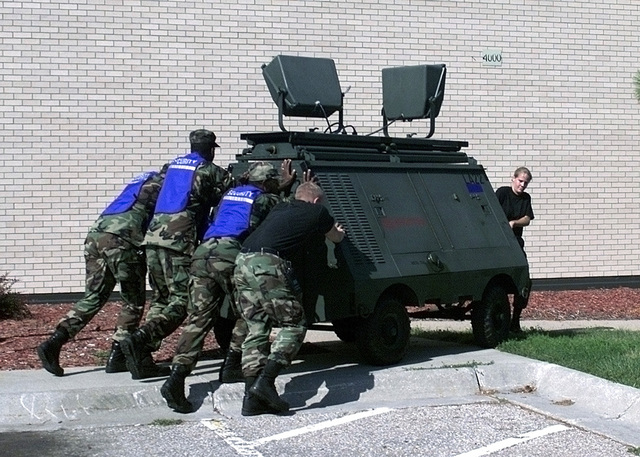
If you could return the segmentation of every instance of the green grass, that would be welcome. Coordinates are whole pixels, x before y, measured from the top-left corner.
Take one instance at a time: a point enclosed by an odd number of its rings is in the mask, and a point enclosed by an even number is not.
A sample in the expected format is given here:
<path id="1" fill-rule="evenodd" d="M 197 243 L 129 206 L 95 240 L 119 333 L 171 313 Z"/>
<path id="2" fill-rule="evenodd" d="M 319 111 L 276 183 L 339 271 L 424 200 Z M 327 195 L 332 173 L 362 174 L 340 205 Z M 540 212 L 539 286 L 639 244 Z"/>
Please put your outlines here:
<path id="1" fill-rule="evenodd" d="M 150 425 L 163 426 L 170 426 L 179 425 L 183 423 L 184 421 L 180 419 L 154 419 L 150 424 Z"/>
<path id="2" fill-rule="evenodd" d="M 497 349 L 501 351 L 515 354 L 538 360 L 552 363 L 594 375 L 604 379 L 636 388 L 640 388 L 640 332 L 622 330 L 600 329 L 590 329 L 547 331 L 536 329 L 531 329 L 502 343 Z M 436 340 L 472 345 L 474 341 L 471 331 L 427 331 L 415 330 L 414 335 Z"/>
<path id="3" fill-rule="evenodd" d="M 95 360 L 97 365 L 106 365 L 109 356 L 111 351 L 109 350 L 98 350 L 94 351 L 93 356 Z"/>
<path id="4" fill-rule="evenodd" d="M 615 382 L 636 388 L 640 388 L 640 332 L 621 330 L 599 329 L 582 329 L 571 331 L 553 331 L 531 330 L 518 337 L 504 342 L 497 348 L 502 351 L 552 363 L 584 372 Z"/>

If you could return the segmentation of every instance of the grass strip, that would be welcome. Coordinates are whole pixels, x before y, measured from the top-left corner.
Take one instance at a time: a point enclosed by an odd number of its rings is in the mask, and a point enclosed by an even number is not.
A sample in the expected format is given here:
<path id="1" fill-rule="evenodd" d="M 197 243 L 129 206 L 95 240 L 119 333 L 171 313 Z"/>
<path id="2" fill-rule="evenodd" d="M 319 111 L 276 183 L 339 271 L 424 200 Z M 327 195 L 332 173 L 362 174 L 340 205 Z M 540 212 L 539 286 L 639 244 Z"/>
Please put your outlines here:
<path id="1" fill-rule="evenodd" d="M 538 360 L 545 361 L 594 375 L 601 378 L 640 389 L 640 332 L 624 330 L 604 329 L 587 329 L 556 331 L 546 331 L 535 329 L 508 340 L 499 345 L 497 349 L 507 352 Z"/>
<path id="2" fill-rule="evenodd" d="M 590 329 L 553 330 L 530 329 L 510 338 L 498 346 L 498 350 L 567 367 L 605 379 L 640 389 L 640 332 L 624 330 L 594 328 Z M 467 345 L 475 345 L 471 331 L 458 331 L 444 330 L 426 331 L 418 329 L 411 332 L 417 336 L 439 341 L 444 341 Z"/>

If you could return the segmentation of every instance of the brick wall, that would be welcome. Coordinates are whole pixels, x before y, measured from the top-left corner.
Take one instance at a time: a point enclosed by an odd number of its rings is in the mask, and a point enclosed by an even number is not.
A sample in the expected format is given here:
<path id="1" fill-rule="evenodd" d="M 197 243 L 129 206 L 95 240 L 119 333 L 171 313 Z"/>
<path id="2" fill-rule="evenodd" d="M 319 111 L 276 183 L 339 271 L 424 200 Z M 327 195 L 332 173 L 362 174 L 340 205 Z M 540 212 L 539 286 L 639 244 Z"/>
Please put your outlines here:
<path id="1" fill-rule="evenodd" d="M 33 294 L 77 292 L 84 289 L 83 239 L 90 224 L 133 173 L 156 167 L 187 149 L 188 131 L 203 127 L 214 129 L 220 138 L 219 162 L 225 166 L 244 146 L 240 133 L 277 130 L 277 115 L 259 68 L 279 54 L 334 58 L 343 89 L 351 87 L 345 99 L 345 120 L 364 135 L 380 128 L 382 67 L 444 62 L 448 67 L 446 95 L 434 138 L 470 141 L 469 153 L 485 166 L 494 187 L 508 183 L 512 170 L 524 163 L 535 175 L 530 188 L 537 219 L 524 231 L 533 278 L 638 275 L 640 207 L 637 203 L 640 105 L 633 95 L 633 76 L 640 67 L 638 60 L 640 3 L 634 0 L 572 1 L 479 0 L 474 2 L 421 0 L 360 1 L 132 1 L 89 0 L 49 2 L 3 1 L 0 6 L 0 270 L 20 280 L 15 290 Z M 427 131 L 424 122 L 392 126 L 393 135 Z M 482 53 L 494 49 L 502 51 L 501 66 L 483 66 Z M 315 120 L 285 120 L 291 130 L 317 125 Z"/>

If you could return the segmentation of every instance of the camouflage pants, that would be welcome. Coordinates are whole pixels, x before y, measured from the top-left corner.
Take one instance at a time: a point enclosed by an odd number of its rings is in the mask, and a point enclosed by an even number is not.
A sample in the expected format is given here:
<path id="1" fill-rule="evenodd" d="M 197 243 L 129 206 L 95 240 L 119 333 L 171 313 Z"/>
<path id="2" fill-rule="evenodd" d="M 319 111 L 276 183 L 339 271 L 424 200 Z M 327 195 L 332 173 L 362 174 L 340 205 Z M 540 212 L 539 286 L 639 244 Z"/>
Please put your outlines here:
<path id="1" fill-rule="evenodd" d="M 247 324 L 249 332 L 242 347 L 242 361 L 244 377 L 257 376 L 269 359 L 288 367 L 302 345 L 307 330 L 304 312 L 300 299 L 291 289 L 284 272 L 286 267 L 285 261 L 275 255 L 256 253 L 240 253 L 237 258 L 233 279 L 237 294 L 237 304 Z M 274 326 L 281 327 L 269 349 L 269 339 L 271 331 Z"/>
<path id="2" fill-rule="evenodd" d="M 102 308 L 109 298 L 115 287 L 116 283 L 120 283 L 120 294 L 124 303 L 116 321 L 116 327 L 113 339 L 117 341 L 121 341 L 137 328 L 144 311 L 146 287 L 146 269 L 144 251 L 116 236 L 108 233 L 89 233 L 85 241 L 84 253 L 86 268 L 86 280 L 84 297 L 78 301 L 59 323 L 57 328 L 64 328 L 72 338 L 81 331 Z"/>
<path id="3" fill-rule="evenodd" d="M 187 316 L 189 270 L 190 256 L 170 249 L 149 245 L 146 249 L 150 283 L 152 288 L 152 297 L 149 310 L 146 316 L 143 328 L 151 337 L 152 341 L 150 345 L 150 349 L 157 350 L 160 346 L 163 339 L 172 333 L 180 326 Z"/>
<path id="4" fill-rule="evenodd" d="M 210 332 L 219 316 L 221 306 L 226 296 L 232 297 L 233 286 L 231 280 L 235 264 L 235 259 L 241 246 L 237 240 L 230 238 L 210 239 L 202 243 L 196 250 L 191 261 L 189 285 L 189 306 L 187 322 L 178 341 L 176 353 L 173 359 L 173 365 L 186 365 L 191 371 L 195 366 L 203 347 L 206 335 Z M 231 349 L 239 351 L 247 333 L 246 325 L 242 319 L 238 319 L 234 328 L 231 343 Z"/>

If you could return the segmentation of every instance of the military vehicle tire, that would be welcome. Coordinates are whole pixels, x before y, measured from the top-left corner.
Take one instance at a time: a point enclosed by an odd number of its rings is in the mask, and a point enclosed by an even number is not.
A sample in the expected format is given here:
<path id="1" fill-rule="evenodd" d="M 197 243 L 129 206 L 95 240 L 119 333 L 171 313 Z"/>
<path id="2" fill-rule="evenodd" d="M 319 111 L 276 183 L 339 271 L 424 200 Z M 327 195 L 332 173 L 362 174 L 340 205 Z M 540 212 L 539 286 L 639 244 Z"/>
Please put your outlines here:
<path id="1" fill-rule="evenodd" d="M 365 361 L 371 364 L 380 366 L 393 364 L 399 362 L 405 355 L 409 345 L 410 333 L 410 320 L 405 307 L 395 297 L 379 302 L 373 313 L 361 322 L 357 334 L 356 344 Z"/>
<path id="2" fill-rule="evenodd" d="M 477 344 L 486 348 L 494 348 L 508 337 L 509 331 L 511 312 L 507 293 L 501 286 L 495 285 L 489 285 L 483 296 L 482 301 L 477 303 L 473 308 L 471 314 L 471 321 L 474 338 Z"/>
<path id="3" fill-rule="evenodd" d="M 348 318 L 336 320 L 332 321 L 333 328 L 334 332 L 339 339 L 344 342 L 351 343 L 356 342 L 358 335 L 359 324 L 362 322 L 362 318 L 353 318 Z"/>

